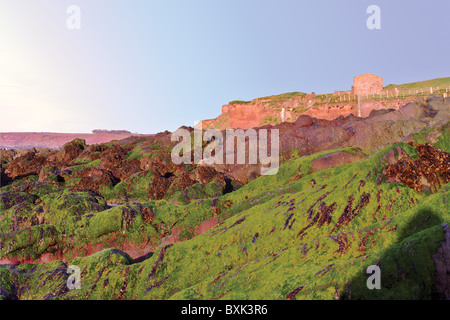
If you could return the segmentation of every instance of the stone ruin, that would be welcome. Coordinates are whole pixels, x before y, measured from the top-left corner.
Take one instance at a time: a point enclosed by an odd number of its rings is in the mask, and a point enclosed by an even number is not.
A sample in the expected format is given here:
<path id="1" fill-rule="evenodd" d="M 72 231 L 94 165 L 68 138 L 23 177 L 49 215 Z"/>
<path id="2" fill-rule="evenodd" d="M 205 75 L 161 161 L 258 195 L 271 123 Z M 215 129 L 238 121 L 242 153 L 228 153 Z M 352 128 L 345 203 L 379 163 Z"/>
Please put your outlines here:
<path id="1" fill-rule="evenodd" d="M 351 90 L 352 94 L 357 95 L 361 95 L 378 94 L 382 92 L 383 88 L 383 78 L 369 73 L 360 75 L 354 77 L 354 83 Z"/>

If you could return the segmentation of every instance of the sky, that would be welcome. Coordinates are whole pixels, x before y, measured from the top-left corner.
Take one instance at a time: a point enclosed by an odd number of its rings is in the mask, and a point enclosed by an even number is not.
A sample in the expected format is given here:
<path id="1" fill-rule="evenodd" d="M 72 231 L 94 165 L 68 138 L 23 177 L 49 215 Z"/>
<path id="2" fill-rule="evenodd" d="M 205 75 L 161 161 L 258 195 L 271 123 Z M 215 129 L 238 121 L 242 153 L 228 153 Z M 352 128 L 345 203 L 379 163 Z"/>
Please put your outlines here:
<path id="1" fill-rule="evenodd" d="M 312 1 L 290 0 L 34 0 L 0 0 L 0 132 L 90 132 L 94 129 L 128 130 L 134 133 L 154 133 L 167 130 L 173 131 L 183 125 L 192 126 L 198 120 L 214 118 L 221 114 L 221 106 L 235 99 L 251 100 L 255 98 L 294 91 L 324 93 L 350 89 L 355 75 L 371 73 L 384 77 L 384 84 L 397 84 L 450 76 L 449 52 L 450 0 L 418 0 L 318 0 Z M 381 29 L 368 29 L 366 23 L 371 14 L 366 11 L 371 4 L 380 7 Z M 79 16 L 67 9 L 74 4 L 79 10 Z"/>

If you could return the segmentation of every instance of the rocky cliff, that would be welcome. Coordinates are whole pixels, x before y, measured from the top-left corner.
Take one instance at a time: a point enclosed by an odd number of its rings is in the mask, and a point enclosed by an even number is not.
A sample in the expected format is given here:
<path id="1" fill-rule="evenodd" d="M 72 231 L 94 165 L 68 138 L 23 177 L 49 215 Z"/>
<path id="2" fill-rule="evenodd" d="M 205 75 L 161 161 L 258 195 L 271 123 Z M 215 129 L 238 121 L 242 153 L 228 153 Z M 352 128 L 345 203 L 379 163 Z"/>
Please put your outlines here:
<path id="1" fill-rule="evenodd" d="M 352 115 L 366 117 L 374 110 L 387 110 L 392 109 L 396 110 L 419 97 L 426 99 L 435 95 L 448 97 L 450 88 L 450 78 L 443 78 L 399 85 L 389 85 L 382 87 L 382 78 L 369 74 L 355 77 L 353 90 L 343 91 L 336 91 L 332 94 L 322 94 L 294 92 L 254 99 L 250 101 L 233 101 L 222 107 L 222 112 L 217 118 L 202 121 L 203 128 L 229 129 L 238 128 L 246 129 L 269 124 L 273 125 L 283 122 L 293 122 L 301 115 L 307 115 L 319 119 L 332 120 L 341 116 L 346 117 Z"/>
<path id="2" fill-rule="evenodd" d="M 341 116 L 346 117 L 352 114 L 356 116 L 367 117 L 372 110 L 385 110 L 392 109 L 396 110 L 408 103 L 414 101 L 417 97 L 394 98 L 384 99 L 366 98 L 359 103 L 360 108 L 358 111 L 358 100 L 352 95 L 334 97 L 325 95 L 316 96 L 315 94 L 302 94 L 291 98 L 262 98 L 253 100 L 248 102 L 236 101 L 223 106 L 221 115 L 215 119 L 203 120 L 202 125 L 204 129 L 212 128 L 221 129 L 230 129 L 239 128 L 246 129 L 269 124 L 273 125 L 283 122 L 292 122 L 296 120 L 299 115 L 306 115 L 320 119 L 332 120 Z"/>

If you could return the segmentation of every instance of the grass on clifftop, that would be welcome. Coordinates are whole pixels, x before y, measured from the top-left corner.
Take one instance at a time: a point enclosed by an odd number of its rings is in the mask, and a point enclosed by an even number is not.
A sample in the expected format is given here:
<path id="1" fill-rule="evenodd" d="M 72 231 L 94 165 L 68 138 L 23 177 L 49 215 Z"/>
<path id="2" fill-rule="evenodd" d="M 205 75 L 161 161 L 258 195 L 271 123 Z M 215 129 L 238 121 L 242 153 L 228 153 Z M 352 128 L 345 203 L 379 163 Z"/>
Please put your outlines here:
<path id="1" fill-rule="evenodd" d="M 298 96 L 302 96 L 306 95 L 306 93 L 300 92 L 288 92 L 290 93 L 285 93 L 281 94 L 256 98 L 250 101 L 246 101 L 238 100 L 231 101 L 227 104 L 246 104 L 259 102 L 274 103 L 278 103 L 284 100 L 292 99 L 293 98 Z"/>
<path id="2" fill-rule="evenodd" d="M 403 84 L 400 85 L 392 84 L 385 86 L 385 89 L 392 89 L 397 88 L 406 90 L 425 89 L 429 88 L 430 87 L 437 88 L 435 87 L 440 87 L 441 89 L 450 88 L 450 77 L 447 77 L 443 78 L 438 78 L 430 80 Z"/>

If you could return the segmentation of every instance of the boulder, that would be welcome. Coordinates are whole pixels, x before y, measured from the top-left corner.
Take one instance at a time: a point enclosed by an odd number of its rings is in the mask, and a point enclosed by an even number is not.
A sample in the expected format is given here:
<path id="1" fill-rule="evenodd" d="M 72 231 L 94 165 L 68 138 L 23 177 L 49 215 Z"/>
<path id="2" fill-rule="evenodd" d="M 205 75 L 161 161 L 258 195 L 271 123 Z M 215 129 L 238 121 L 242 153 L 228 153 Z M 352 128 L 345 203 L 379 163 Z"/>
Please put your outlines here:
<path id="1" fill-rule="evenodd" d="M 46 156 L 36 156 L 35 152 L 29 151 L 23 155 L 16 158 L 10 162 L 6 168 L 5 172 L 10 178 L 14 179 L 18 177 L 22 177 L 32 175 L 38 175 L 46 162 Z"/>
<path id="2" fill-rule="evenodd" d="M 387 152 L 383 157 L 383 160 L 385 164 L 394 164 L 398 161 L 408 158 L 408 156 L 407 154 L 401 147 L 397 146 L 396 145 L 395 149 L 392 149 Z"/>
<path id="3" fill-rule="evenodd" d="M 66 162 L 72 161 L 74 159 L 80 155 L 86 147 L 86 141 L 83 139 L 76 139 L 72 141 L 65 144 L 60 152 L 57 157 L 59 161 Z"/>

